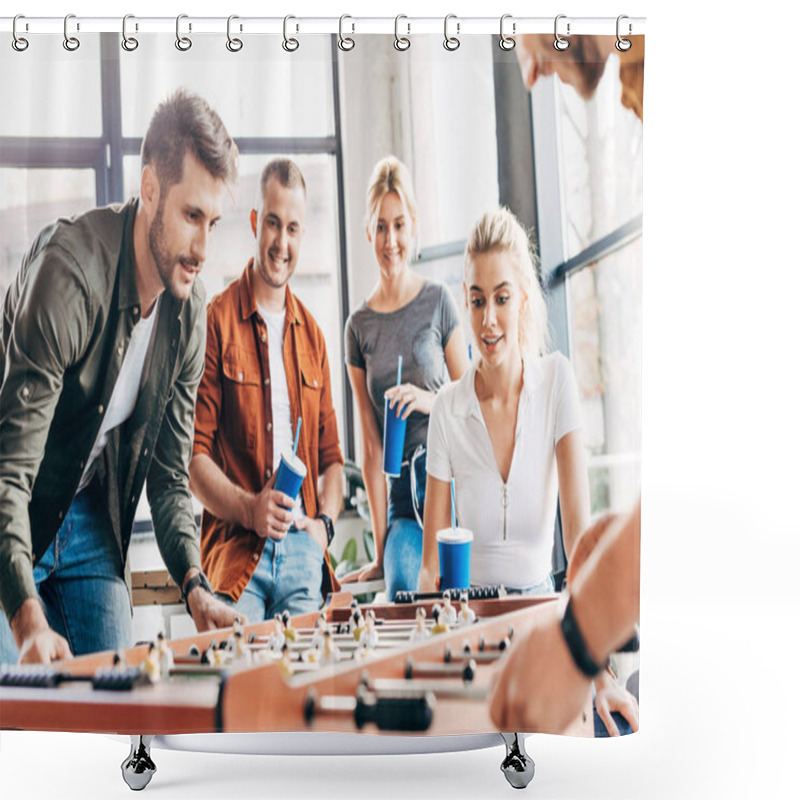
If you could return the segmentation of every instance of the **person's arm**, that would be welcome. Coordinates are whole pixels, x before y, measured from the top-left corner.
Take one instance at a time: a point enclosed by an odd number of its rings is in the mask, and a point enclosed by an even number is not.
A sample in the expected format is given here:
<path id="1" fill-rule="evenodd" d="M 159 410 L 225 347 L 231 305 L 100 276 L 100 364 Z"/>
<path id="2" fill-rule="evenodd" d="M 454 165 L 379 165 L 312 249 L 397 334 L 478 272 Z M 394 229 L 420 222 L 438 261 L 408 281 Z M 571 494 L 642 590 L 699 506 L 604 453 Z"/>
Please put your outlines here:
<path id="1" fill-rule="evenodd" d="M 329 465 L 319 476 L 317 494 L 318 501 L 317 510 L 317 519 L 306 516 L 294 522 L 297 528 L 307 530 L 320 546 L 324 552 L 328 547 L 327 532 L 324 522 L 318 517 L 323 514 L 327 516 L 335 523 L 341 510 L 343 499 L 343 465 L 336 462 Z"/>
<path id="2" fill-rule="evenodd" d="M 422 561 L 419 582 L 421 592 L 432 592 L 438 590 L 439 584 L 439 569 L 438 546 L 436 536 L 438 531 L 448 527 L 451 523 L 451 506 L 450 485 L 428 474 L 426 488 L 426 499 L 424 513 Z"/>
<path id="3" fill-rule="evenodd" d="M 561 732 L 577 717 L 587 700 L 592 681 L 577 667 L 561 629 L 563 603 L 546 603 L 535 610 L 536 624 L 513 649 L 495 687 L 490 703 L 490 716 L 498 729 L 546 732 Z M 608 527 L 576 577 L 570 593 L 574 618 L 590 658 L 598 665 L 604 664 L 612 652 L 630 638 L 639 615 L 640 503 L 629 515 L 619 518 Z"/>
<path id="4" fill-rule="evenodd" d="M 23 663 L 47 662 L 71 656 L 67 642 L 50 628 L 38 597 L 33 575 L 32 541 L 29 512 L 32 491 L 42 460 L 49 431 L 61 393 L 65 371 L 82 357 L 89 340 L 89 313 L 91 293 L 81 270 L 69 252 L 51 244 L 26 259 L 21 268 L 28 272 L 19 296 L 15 296 L 16 286 L 10 287 L 4 302 L 4 332 L 0 345 L 0 438 L 3 454 L 0 465 L 0 604 L 8 619 Z"/>
<path id="5" fill-rule="evenodd" d="M 588 525 L 590 517 L 590 497 L 585 448 L 580 430 L 574 430 L 561 438 L 556 445 L 555 450 L 557 464 L 558 480 L 564 549 L 569 561 L 578 538 Z"/>
<path id="6" fill-rule="evenodd" d="M 637 732 L 639 728 L 638 704 L 635 697 L 623 687 L 609 674 L 608 670 L 604 670 L 595 681 L 595 707 L 608 732 L 611 737 L 620 736 L 620 731 L 612 715 L 615 712 L 621 714 L 629 723 L 633 732 Z"/>
<path id="7" fill-rule="evenodd" d="M 369 504 L 375 548 L 375 558 L 370 564 L 344 577 L 341 582 L 370 580 L 383 577 L 383 563 L 387 518 L 387 491 L 382 462 L 383 458 L 382 439 L 368 395 L 365 370 L 348 364 L 348 373 L 358 409 L 362 435 L 363 455 L 362 473 Z"/>

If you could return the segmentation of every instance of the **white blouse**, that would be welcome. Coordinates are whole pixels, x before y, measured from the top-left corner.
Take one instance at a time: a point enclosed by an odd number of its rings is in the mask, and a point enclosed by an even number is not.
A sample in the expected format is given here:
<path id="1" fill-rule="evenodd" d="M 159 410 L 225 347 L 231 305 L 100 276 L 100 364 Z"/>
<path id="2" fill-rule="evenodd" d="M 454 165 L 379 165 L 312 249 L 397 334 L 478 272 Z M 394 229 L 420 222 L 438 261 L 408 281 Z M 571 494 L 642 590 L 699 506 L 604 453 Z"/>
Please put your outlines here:
<path id="1" fill-rule="evenodd" d="M 558 491 L 555 445 L 563 436 L 581 427 L 581 414 L 576 381 L 570 363 L 559 351 L 540 358 L 525 358 L 523 364 L 523 385 L 518 408 L 514 451 L 507 482 L 503 483 L 475 391 L 475 364 L 457 382 L 443 386 L 434 400 L 428 429 L 427 471 L 435 478 L 447 482 L 455 478 L 457 519 L 459 526 L 472 530 L 471 579 L 472 584 L 502 584 L 507 587 L 525 589 L 545 580 L 550 574 Z"/>

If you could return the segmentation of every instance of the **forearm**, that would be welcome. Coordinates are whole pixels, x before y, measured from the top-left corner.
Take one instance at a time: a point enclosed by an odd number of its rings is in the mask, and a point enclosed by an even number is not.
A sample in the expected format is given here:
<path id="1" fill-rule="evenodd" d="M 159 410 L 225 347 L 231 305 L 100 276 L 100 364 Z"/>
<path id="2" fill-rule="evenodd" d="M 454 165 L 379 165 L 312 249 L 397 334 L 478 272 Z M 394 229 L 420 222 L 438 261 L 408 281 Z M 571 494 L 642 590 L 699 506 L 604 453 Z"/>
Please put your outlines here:
<path id="1" fill-rule="evenodd" d="M 191 491 L 204 507 L 219 519 L 234 523 L 248 529 L 252 528 L 249 510 L 253 495 L 232 482 L 209 456 L 200 453 L 193 456 L 189 464 L 190 487 Z"/>
<path id="2" fill-rule="evenodd" d="M 571 591 L 574 614 L 590 655 L 597 665 L 606 661 L 609 655 L 631 637 L 639 614 L 640 510 L 639 505 L 631 514 L 621 519 L 614 531 L 608 531 L 577 576 Z"/>
<path id="3" fill-rule="evenodd" d="M 319 477 L 318 490 L 318 501 L 317 516 L 324 513 L 335 523 L 341 510 L 343 497 L 343 466 L 337 462 L 327 467 Z"/>
<path id="4" fill-rule="evenodd" d="M 385 544 L 387 517 L 387 494 L 386 483 L 382 468 L 382 452 L 381 451 L 364 452 L 363 476 L 370 509 L 377 564 L 382 564 Z"/>

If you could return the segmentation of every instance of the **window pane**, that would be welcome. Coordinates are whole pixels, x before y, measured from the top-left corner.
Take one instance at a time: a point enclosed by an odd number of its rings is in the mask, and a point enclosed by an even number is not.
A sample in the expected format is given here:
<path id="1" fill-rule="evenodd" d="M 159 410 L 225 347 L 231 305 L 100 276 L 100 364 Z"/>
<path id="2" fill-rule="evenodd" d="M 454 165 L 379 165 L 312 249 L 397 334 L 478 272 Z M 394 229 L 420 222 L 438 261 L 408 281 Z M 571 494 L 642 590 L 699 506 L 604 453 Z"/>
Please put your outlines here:
<path id="1" fill-rule="evenodd" d="M 560 144 L 560 166 L 565 225 L 565 258 L 571 257 L 642 212 L 642 125 L 634 113 L 622 106 L 618 59 L 611 55 L 594 97 L 589 102 L 581 98 L 573 88 L 557 80 L 557 119 Z"/>
<path id="2" fill-rule="evenodd" d="M 95 171 L 90 169 L 77 170 L 53 169 L 22 169 L 2 168 L 0 172 L 0 239 L 2 243 L 0 250 L 0 297 L 4 297 L 7 289 L 19 269 L 22 259 L 40 230 L 60 217 L 68 217 L 95 207 Z"/>
<path id="3" fill-rule="evenodd" d="M 419 213 L 418 239 L 421 248 L 465 239 L 472 225 L 484 211 L 497 205 L 499 196 L 498 186 L 492 39 L 488 37 L 464 37 L 457 52 L 444 51 L 441 37 L 425 36 L 414 40 L 414 57 L 406 60 L 410 76 L 410 109 L 413 134 L 413 173 Z"/>
<path id="4" fill-rule="evenodd" d="M 18 53 L 9 46 L 0 48 L 0 94 L 3 110 L 0 116 L 0 136 L 35 136 L 48 137 L 89 136 L 98 137 L 102 134 L 100 74 L 100 35 L 82 35 L 80 49 L 68 53 L 62 46 L 63 38 L 59 36 L 28 36 L 31 46 L 23 53 Z"/>
<path id="5" fill-rule="evenodd" d="M 294 53 L 283 52 L 279 38 L 274 36 L 249 36 L 239 53 L 228 53 L 223 36 L 195 36 L 190 50 L 181 53 L 175 48 L 175 36 L 162 34 L 140 37 L 140 47 L 133 53 L 121 53 L 123 136 L 142 137 L 156 105 L 179 86 L 200 93 L 220 115 L 231 135 L 238 137 L 314 137 L 332 135 L 333 129 L 331 60 L 329 36 L 303 36 L 301 49 Z"/>
<path id="6" fill-rule="evenodd" d="M 572 357 L 582 405 L 585 443 L 588 448 L 593 512 L 630 506 L 638 497 L 640 485 L 641 426 L 642 247 L 640 237 L 632 244 L 571 276 L 568 281 L 571 327 Z"/>
<path id="7" fill-rule="evenodd" d="M 291 289 L 310 311 L 324 333 L 330 363 L 334 402 L 340 434 L 343 435 L 341 354 L 342 322 L 340 312 L 338 217 L 336 182 L 336 162 L 332 156 L 319 154 L 292 156 L 303 172 L 308 192 L 305 233 L 296 270 L 290 282 Z M 261 169 L 273 154 L 241 156 L 239 164 L 239 180 L 233 196 L 227 198 L 223 216 L 211 239 L 206 263 L 201 274 L 209 299 L 240 276 L 249 259 L 253 256 L 255 241 L 248 218 L 257 194 Z M 124 174 L 126 197 L 138 194 L 140 175 L 140 157 L 133 156 L 124 158 Z"/>

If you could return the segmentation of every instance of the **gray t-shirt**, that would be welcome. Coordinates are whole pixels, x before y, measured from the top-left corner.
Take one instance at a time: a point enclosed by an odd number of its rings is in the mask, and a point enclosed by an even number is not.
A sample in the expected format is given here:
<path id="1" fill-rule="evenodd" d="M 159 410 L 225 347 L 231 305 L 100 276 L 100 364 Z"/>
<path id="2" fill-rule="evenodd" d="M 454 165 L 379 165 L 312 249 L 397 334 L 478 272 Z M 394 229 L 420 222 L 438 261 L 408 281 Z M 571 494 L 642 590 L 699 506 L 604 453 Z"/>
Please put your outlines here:
<path id="1" fill-rule="evenodd" d="M 444 354 L 447 343 L 459 320 L 456 306 L 448 289 L 442 283 L 426 280 L 420 292 L 406 305 L 395 311 L 386 313 L 374 311 L 364 303 L 350 315 L 346 323 L 345 340 L 345 363 L 365 370 L 367 388 L 381 437 L 383 433 L 385 391 L 396 384 L 398 356 L 403 356 L 402 381 L 435 392 L 449 379 Z M 429 416 L 415 411 L 410 415 L 407 425 L 404 452 L 406 458 L 419 445 L 426 445 Z"/>

